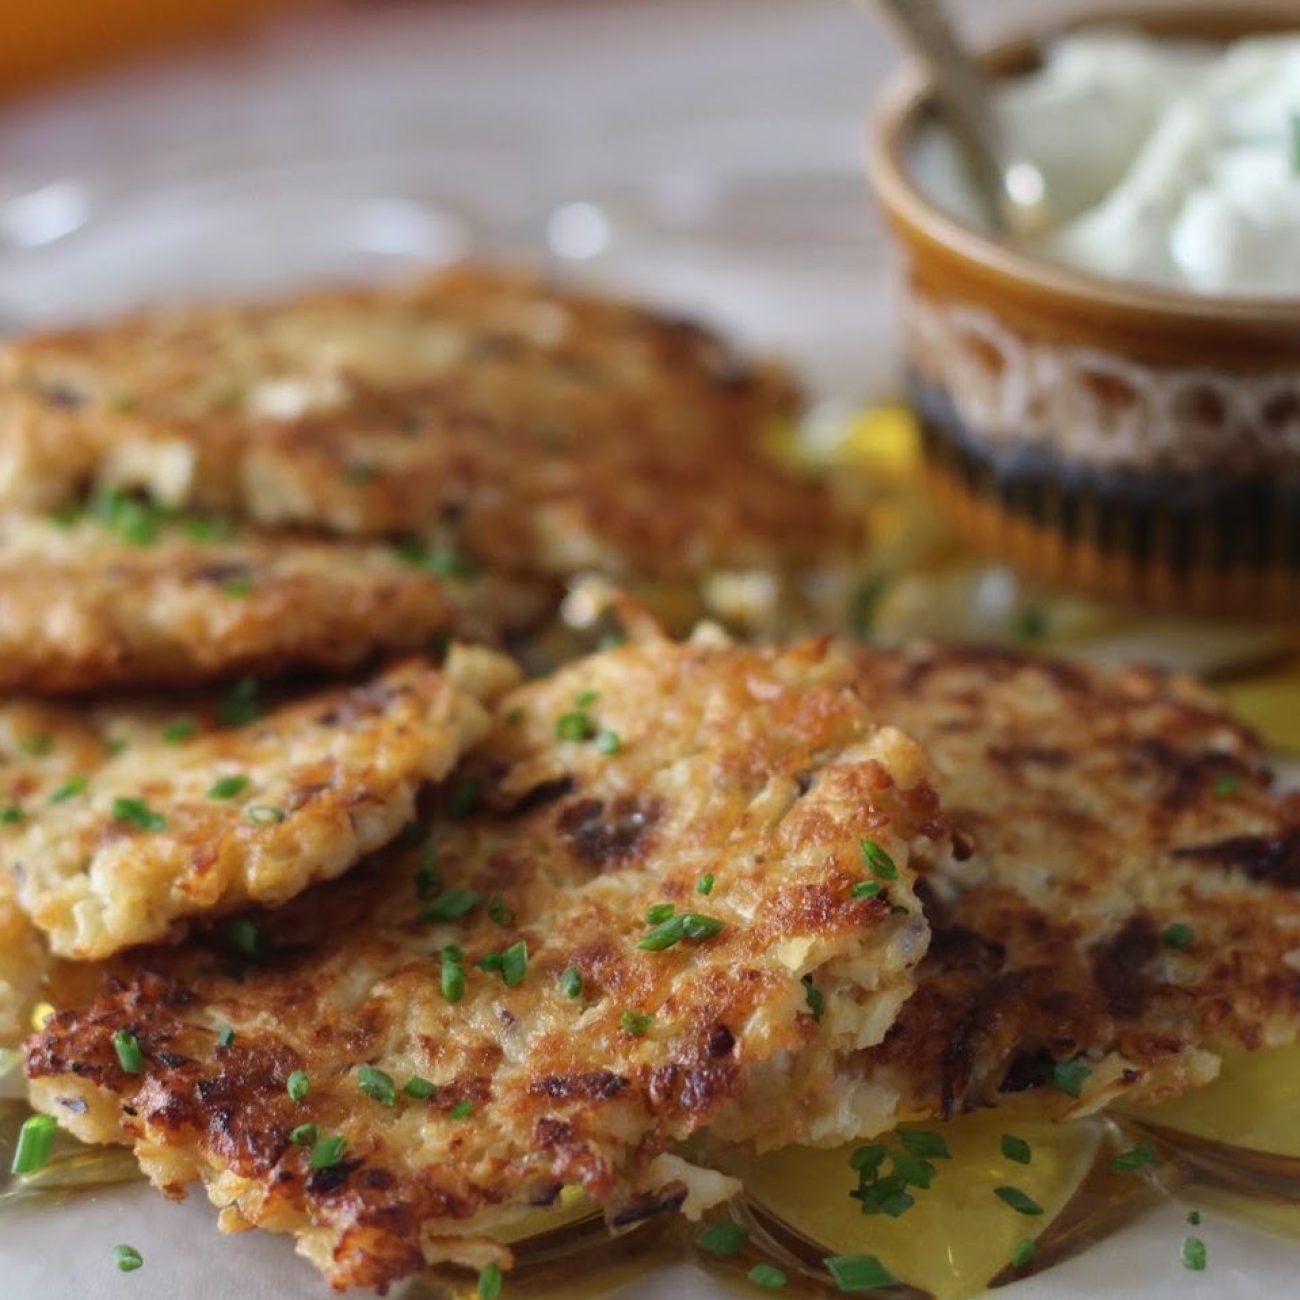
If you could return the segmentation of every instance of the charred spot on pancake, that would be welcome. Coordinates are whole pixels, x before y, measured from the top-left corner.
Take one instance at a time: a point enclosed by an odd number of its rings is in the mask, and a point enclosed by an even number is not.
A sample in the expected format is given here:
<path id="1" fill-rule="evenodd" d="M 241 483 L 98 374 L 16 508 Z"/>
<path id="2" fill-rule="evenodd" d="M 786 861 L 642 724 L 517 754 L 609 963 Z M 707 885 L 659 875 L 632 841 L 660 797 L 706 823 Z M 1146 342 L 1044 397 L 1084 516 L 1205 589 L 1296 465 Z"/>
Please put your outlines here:
<path id="1" fill-rule="evenodd" d="M 1144 967 L 1158 952 L 1159 940 L 1156 927 L 1148 916 L 1139 914 L 1130 918 L 1114 937 L 1096 946 L 1092 953 L 1093 975 L 1111 1013 L 1120 1019 L 1133 1019 L 1142 1013 L 1149 990 L 1143 975 Z"/>
<path id="2" fill-rule="evenodd" d="M 628 1079 L 609 1071 L 594 1071 L 575 1075 L 556 1075 L 543 1077 L 530 1084 L 529 1091 L 535 1095 L 543 1095 L 554 1100 L 582 1099 L 587 1100 L 610 1100 L 628 1086 Z"/>
<path id="3" fill-rule="evenodd" d="M 568 841 L 576 857 L 597 869 L 629 863 L 643 851 L 645 838 L 662 816 L 662 807 L 658 799 L 644 799 L 636 795 L 622 795 L 607 803 L 598 799 L 583 799 L 570 804 L 561 811 L 557 820 L 558 828 Z"/>
<path id="4" fill-rule="evenodd" d="M 1283 835 L 1274 837 L 1252 835 L 1236 836 L 1213 842 L 1181 848 L 1174 851 L 1173 856 L 1184 860 L 1202 862 L 1242 872 L 1252 880 L 1269 883 L 1288 889 L 1300 888 L 1300 827 Z"/>

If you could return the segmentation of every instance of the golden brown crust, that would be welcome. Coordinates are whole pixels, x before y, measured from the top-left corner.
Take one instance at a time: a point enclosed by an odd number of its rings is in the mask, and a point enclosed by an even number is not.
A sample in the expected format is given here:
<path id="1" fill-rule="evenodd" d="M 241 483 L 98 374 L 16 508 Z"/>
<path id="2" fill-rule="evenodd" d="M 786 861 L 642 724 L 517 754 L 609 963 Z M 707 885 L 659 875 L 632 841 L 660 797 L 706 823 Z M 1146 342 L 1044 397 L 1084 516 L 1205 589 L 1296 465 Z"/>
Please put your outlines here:
<path id="1" fill-rule="evenodd" d="M 863 1068 L 905 1077 L 915 1113 L 949 1112 L 1048 1082 L 1053 1064 L 1081 1057 L 1091 1070 L 1078 1101 L 1049 1086 L 1043 1093 L 1062 1109 L 1095 1106 L 1121 1095 L 1154 1101 L 1212 1078 L 1219 1052 L 1290 1042 L 1300 1027 L 1300 809 L 1273 794 L 1261 744 L 1204 690 L 1189 681 L 1139 668 L 1110 673 L 999 649 L 922 648 L 898 652 L 860 651 L 858 688 L 874 712 L 911 731 L 930 753 L 944 806 L 973 852 L 959 880 L 942 871 L 928 883 L 935 937 L 917 988 L 883 1048 L 864 1058 Z"/>
<path id="2" fill-rule="evenodd" d="M 787 379 L 775 372 L 744 367 L 710 333 L 619 301 L 562 290 L 523 273 L 464 267 L 387 291 L 320 293 L 277 304 L 150 313 L 98 329 L 72 330 L 20 339 L 0 354 L 0 503 L 30 508 L 63 505 L 90 485 L 142 488 L 164 503 L 239 514 L 264 524 L 319 526 L 350 535 L 431 534 L 502 570 L 563 576 L 593 568 L 626 576 L 695 577 L 719 569 L 786 569 L 851 554 L 860 531 L 819 487 L 793 479 L 759 451 L 764 426 L 792 415 L 796 401 Z"/>
<path id="3" fill-rule="evenodd" d="M 884 1035 L 926 941 L 911 882 L 917 862 L 936 852 L 943 827 L 919 750 L 897 732 L 879 729 L 847 689 L 846 660 L 820 642 L 781 652 L 648 642 L 581 661 L 502 700 L 495 730 L 429 816 L 427 847 L 389 854 L 263 918 L 274 954 L 264 967 L 237 969 L 217 942 L 146 952 L 116 965 L 103 997 L 62 1012 L 28 1049 L 35 1100 L 87 1138 L 133 1142 L 146 1170 L 167 1188 L 201 1177 L 231 1223 L 291 1232 L 336 1286 L 384 1284 L 433 1260 L 490 1258 L 492 1226 L 555 1197 L 562 1184 L 580 1184 L 617 1220 L 683 1201 L 685 1163 L 667 1159 L 672 1144 L 706 1128 L 736 1142 L 845 1136 L 817 1126 L 867 1103 L 841 1069 L 853 1050 Z M 650 906 L 666 904 L 722 923 L 722 929 L 656 952 L 640 949 Z M 315 1173 L 288 1133 L 305 1121 L 349 1142 L 342 1163 Z M 876 897 L 856 896 L 864 836 L 890 852 L 898 871 Z M 118 1028 L 138 1036 L 146 1059 L 141 1075 L 125 1075 L 110 1043 Z M 399 1093 L 390 1106 L 361 1093 L 357 1069 L 366 1063 L 386 1071 Z M 527 970 L 517 983 L 478 963 L 522 942 Z M 457 1003 L 442 996 L 442 956 L 457 945 L 466 991 Z M 462 920 L 431 916 L 466 888 L 482 897 Z M 289 1100 L 285 1080 L 297 1068 L 312 1079 L 305 1102 Z M 399 1090 L 415 1074 L 439 1086 L 435 1098 L 415 1099 Z M 809 982 L 824 996 L 820 1021 L 811 1013 Z M 581 992 L 566 994 L 563 973 L 581 972 Z M 215 1034 L 228 1023 L 237 1035 L 221 1048 Z"/>
<path id="4" fill-rule="evenodd" d="M 334 878 L 397 834 L 412 817 L 421 785 L 441 779 L 489 725 L 482 701 L 435 668 L 415 659 L 363 683 L 319 691 L 280 705 L 257 717 L 210 717 L 207 728 L 174 743 L 156 734 L 76 770 L 75 783 L 32 784 L 22 801 L 23 819 L 0 835 L 0 867 L 18 879 L 20 902 L 59 954 L 82 960 L 100 959 L 125 947 L 171 937 L 184 921 L 227 913 L 252 903 L 277 906 L 315 882 Z"/>
<path id="5" fill-rule="evenodd" d="M 484 575 L 458 580 L 440 578 L 389 548 L 253 532 L 212 539 L 194 539 L 182 523 L 148 523 L 147 542 L 133 543 L 93 518 L 60 524 L 39 515 L 0 513 L 0 690 L 63 693 L 127 684 L 187 685 L 250 673 L 282 673 L 295 668 L 351 669 L 375 653 L 419 650 L 446 636 L 493 640 L 536 619 L 549 601 L 545 589 Z"/>

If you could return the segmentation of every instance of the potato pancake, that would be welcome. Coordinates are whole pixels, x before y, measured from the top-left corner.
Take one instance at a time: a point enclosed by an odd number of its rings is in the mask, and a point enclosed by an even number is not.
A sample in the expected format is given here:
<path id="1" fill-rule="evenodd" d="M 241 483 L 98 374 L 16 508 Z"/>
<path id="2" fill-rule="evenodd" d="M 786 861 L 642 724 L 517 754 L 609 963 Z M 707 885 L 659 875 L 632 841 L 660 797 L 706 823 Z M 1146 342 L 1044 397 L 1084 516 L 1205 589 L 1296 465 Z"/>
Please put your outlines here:
<path id="1" fill-rule="evenodd" d="M 409 285 L 381 290 L 319 293 L 270 304 L 157 311 L 101 326 L 19 338 L 0 351 L 0 505 L 30 509 L 66 506 L 89 486 L 137 491 L 166 506 L 215 511 L 275 526 L 310 526 L 354 536 L 415 536 L 492 570 L 561 576 L 595 570 L 626 578 L 693 579 L 723 571 L 782 573 L 852 555 L 862 529 L 822 487 L 787 474 L 760 450 L 763 431 L 794 416 L 796 395 L 782 372 L 743 365 L 712 333 L 623 302 L 556 288 L 534 275 L 464 266 Z"/>
<path id="2" fill-rule="evenodd" d="M 392 547 L 321 541 L 254 531 L 232 536 L 212 520 L 169 520 L 126 498 L 113 498 L 95 516 L 60 522 L 35 514 L 0 514 L 0 690 L 56 693 L 125 685 L 185 685 L 251 673 L 280 673 L 296 668 L 348 670 L 376 652 L 414 651 L 447 636 L 492 640 L 537 620 L 551 600 L 544 588 L 485 575 L 434 575 L 423 554 L 407 558 Z"/>
<path id="3" fill-rule="evenodd" d="M 106 957 L 125 947 L 169 938 L 189 919 L 231 912 L 249 904 L 280 905 L 315 882 L 336 877 L 398 834 L 412 819 L 421 786 L 441 779 L 490 724 L 482 692 L 502 689 L 515 679 L 512 664 L 486 651 L 458 657 L 458 663 L 484 664 L 464 683 L 420 660 L 409 661 L 366 681 L 317 691 L 263 711 L 255 679 L 243 679 L 193 734 L 158 734 L 28 791 L 16 823 L 0 839 L 0 867 L 16 877 L 20 902 L 60 956 L 84 960 Z"/>
<path id="4" fill-rule="evenodd" d="M 693 1167 L 672 1148 L 701 1130 L 762 1146 L 800 1140 L 836 1143 L 874 1124 L 897 1100 L 845 1066 L 886 1032 L 908 992 L 928 935 L 912 886 L 918 865 L 944 851 L 945 829 L 920 750 L 897 730 L 879 728 L 849 688 L 852 662 L 822 640 L 782 651 L 646 641 L 594 656 L 504 697 L 492 732 L 425 817 L 425 844 L 383 853 L 340 882 L 312 890 L 282 910 L 243 919 L 243 962 L 216 937 L 117 961 L 98 1001 L 70 1000 L 28 1048 L 27 1068 L 35 1101 L 86 1140 L 130 1142 L 154 1182 L 172 1193 L 201 1178 L 229 1230 L 254 1225 L 290 1234 L 336 1287 L 381 1285 L 440 1260 L 509 1262 L 493 1231 L 578 1184 L 619 1224 L 679 1205 L 691 1214 L 734 1191 L 732 1180 Z"/>
<path id="5" fill-rule="evenodd" d="M 1035 1088 L 1052 1109 L 1082 1112 L 1121 1097 L 1154 1102 L 1209 1081 L 1219 1069 L 1220 1053 L 1293 1043 L 1300 1027 L 1300 802 L 1275 796 L 1261 744 L 1205 690 L 1188 680 L 1140 668 L 1109 672 L 1003 650 L 925 649 L 858 653 L 858 688 L 872 711 L 915 736 L 931 756 L 944 809 L 975 852 L 957 879 L 942 871 L 928 881 L 927 911 L 936 933 L 917 988 L 883 1047 L 864 1059 L 863 1069 L 886 1076 L 914 1099 L 903 1115 L 953 1112 Z"/>

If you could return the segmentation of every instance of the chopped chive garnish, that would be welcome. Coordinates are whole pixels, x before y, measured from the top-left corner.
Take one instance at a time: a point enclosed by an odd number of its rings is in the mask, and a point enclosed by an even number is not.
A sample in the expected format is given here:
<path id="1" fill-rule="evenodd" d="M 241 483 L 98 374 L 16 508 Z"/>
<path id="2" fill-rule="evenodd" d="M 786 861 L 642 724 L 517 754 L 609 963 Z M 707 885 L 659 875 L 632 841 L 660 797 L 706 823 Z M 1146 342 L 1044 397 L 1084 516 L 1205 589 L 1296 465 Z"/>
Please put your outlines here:
<path id="1" fill-rule="evenodd" d="M 458 1102 L 450 1108 L 449 1115 L 455 1119 L 464 1119 L 469 1117 L 473 1114 L 474 1108 L 474 1104 L 470 1099 L 465 1099 Z"/>
<path id="2" fill-rule="evenodd" d="M 21 751 L 29 757 L 45 757 L 52 753 L 55 747 L 54 739 L 49 734 L 34 734 L 20 739 L 18 743 Z"/>
<path id="3" fill-rule="evenodd" d="M 158 831 L 165 828 L 166 820 L 164 815 L 151 809 L 143 799 L 118 796 L 113 802 L 112 814 L 115 821 L 131 824 L 144 831 Z"/>
<path id="4" fill-rule="evenodd" d="M 597 750 L 601 755 L 611 756 L 620 753 L 622 748 L 622 739 L 618 732 L 610 729 L 602 729 L 596 737 L 595 744 Z"/>
<path id="5" fill-rule="evenodd" d="M 883 576 L 878 576 L 861 585 L 852 597 L 849 618 L 852 632 L 859 639 L 868 641 L 874 632 L 878 605 L 889 587 L 890 579 Z"/>
<path id="6" fill-rule="evenodd" d="M 119 1063 L 123 1071 L 130 1074 L 140 1074 L 144 1067 L 143 1054 L 138 1040 L 135 1035 L 125 1030 L 117 1030 L 112 1037 L 112 1044 Z"/>
<path id="7" fill-rule="evenodd" d="M 715 881 L 715 877 L 713 873 L 704 873 L 697 881 L 695 888 L 696 893 L 703 896 L 707 896 L 711 894 Z"/>
<path id="8" fill-rule="evenodd" d="M 714 937 L 724 929 L 724 922 L 718 919 L 694 913 L 685 913 L 670 917 L 650 930 L 637 944 L 637 948 L 654 952 L 663 951 L 685 940 L 699 941 Z"/>
<path id="9" fill-rule="evenodd" d="M 504 961 L 502 952 L 488 952 L 475 963 L 479 969 L 487 973 L 499 973 L 503 967 Z"/>
<path id="10" fill-rule="evenodd" d="M 906 1151 L 915 1156 L 927 1159 L 952 1159 L 951 1152 L 942 1134 L 929 1131 L 900 1130 L 897 1137 Z"/>
<path id="11" fill-rule="evenodd" d="M 1024 1192 L 1013 1186 L 1002 1186 L 994 1189 L 995 1195 L 1016 1212 L 1028 1216 L 1037 1216 L 1043 1213 L 1042 1207 Z"/>
<path id="12" fill-rule="evenodd" d="M 1198 1238 L 1189 1236 L 1184 1241 L 1181 1253 L 1181 1261 L 1185 1269 L 1198 1272 L 1205 1270 L 1207 1261 L 1207 1252 L 1203 1241 Z"/>
<path id="13" fill-rule="evenodd" d="M 443 892 L 423 909 L 419 919 L 426 921 L 441 921 L 458 920 L 464 917 L 482 902 L 482 895 L 476 891 L 466 888 L 458 887 Z"/>
<path id="14" fill-rule="evenodd" d="M 1194 932 L 1191 926 L 1184 922 L 1175 922 L 1166 927 L 1160 934 L 1160 940 L 1164 946 L 1176 949 L 1184 949 L 1190 947 L 1194 941 Z"/>
<path id="15" fill-rule="evenodd" d="M 1027 642 L 1040 642 L 1047 636 L 1049 629 L 1048 615 L 1042 607 L 1035 605 L 1028 605 L 1014 619 L 1012 629 L 1013 633 L 1019 640 Z"/>
<path id="16" fill-rule="evenodd" d="M 85 791 L 89 784 L 89 778 L 85 776 L 75 776 L 62 783 L 50 794 L 50 803 L 60 803 L 71 799 Z"/>
<path id="17" fill-rule="evenodd" d="M 827 1257 L 823 1262 L 842 1293 L 857 1294 L 898 1286 L 898 1281 L 875 1255 L 856 1255 Z"/>
<path id="18" fill-rule="evenodd" d="M 232 521 L 218 517 L 197 517 L 181 521 L 181 529 L 189 540 L 200 542 L 229 539 L 238 532 Z"/>
<path id="19" fill-rule="evenodd" d="M 450 546 L 442 546 L 426 550 L 418 563 L 434 575 L 441 578 L 464 581 L 474 579 L 479 574 L 479 566 L 473 557 Z"/>
<path id="20" fill-rule="evenodd" d="M 1212 791 L 1215 796 L 1222 799 L 1230 798 L 1234 796 L 1240 791 L 1241 781 L 1239 777 L 1232 775 L 1220 775 L 1212 781 Z"/>
<path id="21" fill-rule="evenodd" d="M 253 580 L 247 576 L 233 579 L 223 584 L 221 589 L 224 594 L 238 598 L 242 598 L 251 595 L 254 587 Z"/>
<path id="22" fill-rule="evenodd" d="M 565 969 L 560 978 L 560 989 L 567 998 L 575 1000 L 582 996 L 583 986 L 583 978 L 581 973 L 576 967 L 570 966 Z"/>
<path id="23" fill-rule="evenodd" d="M 1011 1258 L 1011 1265 L 1018 1270 L 1022 1270 L 1032 1262 L 1036 1253 L 1036 1245 L 1034 1241 L 1029 1239 L 1023 1239 L 1014 1246 Z"/>
<path id="24" fill-rule="evenodd" d="M 805 986 L 805 1002 L 815 1022 L 820 1022 L 824 1009 L 824 996 L 815 986 L 812 981 L 812 975 L 803 977 L 803 982 Z"/>
<path id="25" fill-rule="evenodd" d="M 452 1003 L 457 1003 L 463 998 L 466 990 L 466 979 L 458 950 L 444 949 L 441 958 L 441 990 L 445 999 Z"/>
<path id="26" fill-rule="evenodd" d="M 25 817 L 25 811 L 18 804 L 11 804 L 0 810 L 0 824 L 12 825 L 21 823 Z"/>
<path id="27" fill-rule="evenodd" d="M 141 1252 L 130 1244 L 120 1244 L 114 1247 L 112 1254 L 113 1263 L 120 1272 L 133 1272 L 142 1267 L 144 1261 Z"/>
<path id="28" fill-rule="evenodd" d="M 437 1096 L 437 1086 L 429 1080 L 417 1075 L 409 1079 L 404 1085 L 402 1090 L 406 1095 L 418 1100 L 424 1100 Z"/>
<path id="29" fill-rule="evenodd" d="M 385 1106 L 392 1106 L 396 1104 L 396 1086 L 391 1076 L 376 1067 L 361 1064 L 357 1072 L 358 1087 L 369 1098 Z"/>
<path id="30" fill-rule="evenodd" d="M 124 739 L 120 738 L 114 738 L 106 741 L 105 746 L 106 752 L 110 757 L 114 757 L 124 752 L 128 746 L 128 742 Z"/>
<path id="31" fill-rule="evenodd" d="M 674 904 L 665 902 L 651 906 L 647 911 L 645 919 L 647 925 L 657 925 L 670 918 L 674 915 L 675 909 Z"/>
<path id="32" fill-rule="evenodd" d="M 233 1045 L 236 1039 L 236 1032 L 233 1027 L 229 1025 L 224 1025 L 217 1034 L 216 1040 L 218 1047 L 227 1048 Z"/>
<path id="33" fill-rule="evenodd" d="M 557 720 L 555 730 L 556 738 L 561 741 L 576 742 L 584 742 L 592 739 L 597 733 L 596 725 L 588 714 L 576 711 L 563 714 Z"/>
<path id="34" fill-rule="evenodd" d="M 224 800 L 233 799 L 244 791 L 249 786 L 249 777 L 242 775 L 227 775 L 215 782 L 207 791 L 207 798 L 214 800 Z"/>
<path id="35" fill-rule="evenodd" d="M 425 899 L 435 895 L 441 887 L 441 881 L 434 869 L 437 858 L 437 847 L 429 843 L 422 852 L 417 864 L 415 876 L 416 894 L 418 898 Z"/>
<path id="36" fill-rule="evenodd" d="M 313 1123 L 305 1123 L 295 1127 L 290 1131 L 289 1138 L 294 1145 L 310 1147 L 314 1147 L 319 1139 L 319 1127 Z"/>
<path id="37" fill-rule="evenodd" d="M 635 1011 L 624 1011 L 620 1017 L 620 1024 L 624 1031 L 635 1037 L 644 1037 L 653 1024 L 653 1016 L 648 1014 Z"/>
<path id="38" fill-rule="evenodd" d="M 503 950 L 501 973 L 505 986 L 514 988 L 523 983 L 527 970 L 527 944 L 522 940 Z"/>
<path id="39" fill-rule="evenodd" d="M 500 1266 L 494 1262 L 489 1262 L 481 1268 L 477 1281 L 477 1300 L 499 1300 L 503 1289 L 503 1276 Z"/>
<path id="40" fill-rule="evenodd" d="M 37 1172 L 48 1162 L 57 1128 L 56 1119 L 47 1115 L 32 1115 L 22 1123 L 11 1165 L 11 1173 L 18 1175 L 27 1175 Z"/>
<path id="41" fill-rule="evenodd" d="M 787 1275 L 781 1270 L 773 1265 L 763 1262 L 754 1265 L 746 1275 L 749 1281 L 760 1288 L 772 1290 L 777 1290 L 785 1287 L 788 1281 Z"/>
<path id="42" fill-rule="evenodd" d="M 248 918 L 235 917 L 226 924 L 224 932 L 226 940 L 233 949 L 250 961 L 259 962 L 266 959 L 270 952 L 270 942 L 268 934 L 260 925 Z"/>
<path id="43" fill-rule="evenodd" d="M 253 805 L 244 810 L 244 818 L 253 824 L 266 826 L 279 824 L 286 819 L 286 814 L 281 808 L 270 805 Z"/>
<path id="44" fill-rule="evenodd" d="M 304 1101 L 309 1094 L 311 1086 L 309 1077 L 304 1070 L 295 1070 L 288 1077 L 286 1084 L 286 1091 L 291 1100 L 298 1102 Z"/>
<path id="45" fill-rule="evenodd" d="M 1200 1225 L 1201 1221 L 1201 1216 L 1199 1211 L 1193 1210 L 1186 1215 L 1186 1221 L 1189 1225 L 1196 1226 Z"/>
<path id="46" fill-rule="evenodd" d="M 696 1245 L 701 1249 L 718 1256 L 733 1256 L 743 1250 L 749 1239 L 749 1231 L 736 1223 L 722 1222 L 709 1226 L 696 1237 Z"/>
<path id="47" fill-rule="evenodd" d="M 1019 1164 L 1028 1165 L 1032 1158 L 1032 1149 L 1029 1143 L 1020 1137 L 1009 1134 L 1003 1134 L 1001 1140 L 1001 1152 L 1005 1158 Z"/>
<path id="48" fill-rule="evenodd" d="M 1158 1152 L 1152 1143 L 1145 1141 L 1140 1141 L 1131 1148 L 1115 1156 L 1111 1162 L 1110 1168 L 1118 1173 L 1137 1174 L 1149 1168 L 1155 1167 L 1159 1162 Z"/>
<path id="49" fill-rule="evenodd" d="M 489 900 L 487 910 L 489 918 L 497 925 L 504 927 L 512 925 L 515 920 L 514 913 L 501 897 L 494 897 Z"/>
<path id="50" fill-rule="evenodd" d="M 347 1147 L 347 1139 L 341 1135 L 331 1135 L 316 1138 L 307 1167 L 313 1170 L 331 1168 L 340 1162 Z"/>
<path id="51" fill-rule="evenodd" d="M 194 719 L 182 718 L 169 723 L 163 730 L 162 735 L 164 742 L 170 745 L 180 744 L 194 736 L 198 728 L 198 724 Z"/>
<path id="52" fill-rule="evenodd" d="M 261 687 L 259 680 L 252 676 L 246 676 L 235 683 L 221 704 L 219 710 L 219 718 L 223 725 L 232 728 L 244 727 L 259 719 L 263 712 L 260 699 Z"/>
<path id="53" fill-rule="evenodd" d="M 874 841 L 865 839 L 860 842 L 860 853 L 865 864 L 878 879 L 891 881 L 898 878 L 897 868 L 892 858 Z"/>
<path id="54" fill-rule="evenodd" d="M 1080 1097 L 1084 1083 L 1092 1074 L 1092 1068 L 1081 1058 L 1075 1058 L 1071 1060 L 1055 1063 L 1052 1070 L 1052 1082 L 1057 1089 L 1076 1099 Z"/>
<path id="55" fill-rule="evenodd" d="M 875 881 L 855 883 L 850 892 L 853 899 L 876 898 L 881 892 L 881 885 Z"/>
<path id="56" fill-rule="evenodd" d="M 476 778 L 469 778 L 460 783 L 452 793 L 448 803 L 448 812 L 452 817 L 463 818 L 471 816 L 478 808 L 482 793 L 482 781 Z"/>
<path id="57" fill-rule="evenodd" d="M 594 690 L 585 690 L 577 695 L 574 700 L 574 707 L 580 709 L 587 709 L 596 703 L 599 698 L 599 693 Z"/>

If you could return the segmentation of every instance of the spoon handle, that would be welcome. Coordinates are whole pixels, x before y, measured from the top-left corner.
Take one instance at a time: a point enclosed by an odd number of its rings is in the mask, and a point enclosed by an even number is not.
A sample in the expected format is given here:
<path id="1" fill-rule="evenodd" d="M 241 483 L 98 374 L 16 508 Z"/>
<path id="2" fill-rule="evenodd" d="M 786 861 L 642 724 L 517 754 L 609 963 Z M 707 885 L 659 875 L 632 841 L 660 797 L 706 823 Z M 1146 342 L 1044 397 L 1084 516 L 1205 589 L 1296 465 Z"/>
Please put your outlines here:
<path id="1" fill-rule="evenodd" d="M 995 230 L 1004 234 L 1008 228 L 1005 147 L 987 78 L 964 46 L 942 0 L 876 0 L 931 71 L 934 90 L 961 147 L 972 178 Z"/>

